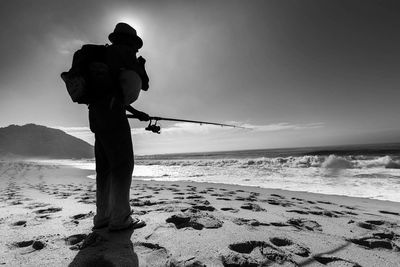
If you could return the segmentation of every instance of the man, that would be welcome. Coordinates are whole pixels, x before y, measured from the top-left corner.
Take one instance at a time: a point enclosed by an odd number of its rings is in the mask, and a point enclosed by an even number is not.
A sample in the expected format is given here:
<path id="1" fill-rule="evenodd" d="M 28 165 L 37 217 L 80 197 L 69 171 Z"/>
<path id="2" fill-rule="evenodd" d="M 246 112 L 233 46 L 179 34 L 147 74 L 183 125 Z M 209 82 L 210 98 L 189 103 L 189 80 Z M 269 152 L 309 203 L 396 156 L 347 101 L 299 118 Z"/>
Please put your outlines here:
<path id="1" fill-rule="evenodd" d="M 142 39 L 136 34 L 136 30 L 127 24 L 119 23 L 108 37 L 112 44 L 106 48 L 105 62 L 108 67 L 111 77 L 114 82 L 112 88 L 97 96 L 89 106 L 89 117 L 90 129 L 95 135 L 96 182 L 96 205 L 97 211 L 93 221 L 94 225 L 93 230 L 108 227 L 108 231 L 116 231 L 131 228 L 139 228 L 145 225 L 144 221 L 132 218 L 129 200 L 134 162 L 130 126 L 125 112 L 128 111 L 141 121 L 148 121 L 150 117 L 146 113 L 139 111 L 128 105 L 124 105 L 122 91 L 118 83 L 118 77 L 121 70 L 135 70 L 142 79 L 142 90 L 148 90 L 148 79 L 144 67 L 144 59 L 138 60 L 136 54 L 143 44 Z"/>

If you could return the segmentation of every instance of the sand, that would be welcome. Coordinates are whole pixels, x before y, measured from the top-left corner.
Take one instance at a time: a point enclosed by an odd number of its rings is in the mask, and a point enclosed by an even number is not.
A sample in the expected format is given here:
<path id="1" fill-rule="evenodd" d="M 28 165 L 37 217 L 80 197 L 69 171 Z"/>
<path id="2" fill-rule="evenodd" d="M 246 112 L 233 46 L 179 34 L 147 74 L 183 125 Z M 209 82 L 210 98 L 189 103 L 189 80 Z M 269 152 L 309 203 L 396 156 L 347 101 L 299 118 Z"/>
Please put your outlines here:
<path id="1" fill-rule="evenodd" d="M 89 236 L 94 243 L 82 249 L 85 239 L 91 232 L 92 222 L 95 211 L 95 181 L 86 177 L 94 172 L 66 167 L 41 165 L 17 161 L 9 162 L 1 161 L 0 166 L 0 265 L 5 266 L 394 266 L 400 266 L 400 203 L 348 197 L 209 183 L 144 181 L 134 179 L 131 190 L 131 204 L 134 216 L 144 220 L 147 225 L 143 228 L 110 233 L 104 228 Z"/>

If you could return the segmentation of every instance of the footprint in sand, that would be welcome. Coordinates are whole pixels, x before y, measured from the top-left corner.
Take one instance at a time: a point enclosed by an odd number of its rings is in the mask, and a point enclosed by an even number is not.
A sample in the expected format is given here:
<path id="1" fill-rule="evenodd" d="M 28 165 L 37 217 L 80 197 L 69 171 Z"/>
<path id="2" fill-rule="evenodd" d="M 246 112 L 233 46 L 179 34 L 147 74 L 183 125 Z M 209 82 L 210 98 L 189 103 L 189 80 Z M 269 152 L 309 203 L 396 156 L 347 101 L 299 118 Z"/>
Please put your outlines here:
<path id="1" fill-rule="evenodd" d="M 94 216 L 94 212 L 93 211 L 89 211 L 91 212 L 85 213 L 77 214 L 69 217 L 73 220 L 64 223 L 65 226 L 70 225 L 71 223 L 76 226 L 77 225 L 80 223 L 80 220 L 83 220 Z"/>
<path id="2" fill-rule="evenodd" d="M 43 214 L 54 213 L 58 212 L 62 210 L 62 208 L 54 207 L 49 207 L 51 208 L 41 209 L 34 211 L 35 213 L 39 214 Z"/>
<path id="3" fill-rule="evenodd" d="M 305 215 L 310 213 L 309 212 L 305 210 L 288 210 L 285 212 L 294 213 Z"/>
<path id="4" fill-rule="evenodd" d="M 269 226 L 269 224 L 268 223 L 264 223 L 257 221 L 259 220 L 254 219 L 236 218 L 235 218 L 231 221 L 234 223 L 238 225 L 258 226 Z"/>
<path id="5" fill-rule="evenodd" d="M 70 193 L 71 192 L 60 192 L 56 195 L 59 196 L 56 198 L 61 199 L 65 199 L 74 194 Z"/>
<path id="6" fill-rule="evenodd" d="M 94 212 L 92 211 L 91 211 L 88 213 L 77 214 L 70 217 L 73 219 L 76 220 L 81 220 L 92 217 L 94 216 Z"/>
<path id="7" fill-rule="evenodd" d="M 199 195 L 190 195 L 192 196 L 187 196 L 186 199 L 200 199 L 205 198 L 203 196 Z"/>
<path id="8" fill-rule="evenodd" d="M 35 218 L 42 219 L 47 219 L 45 220 L 50 219 L 51 219 L 51 216 L 48 214 L 44 214 L 46 215 L 40 215 L 35 217 Z"/>
<path id="9" fill-rule="evenodd" d="M 223 222 L 212 215 L 205 212 L 199 211 L 194 212 L 190 210 L 180 214 L 176 214 L 166 219 L 166 223 L 173 223 L 177 229 L 188 228 L 192 228 L 197 230 L 201 230 L 204 228 L 212 229 L 215 228 L 219 228 L 223 226 Z"/>
<path id="10" fill-rule="evenodd" d="M 288 227 L 292 225 L 286 223 L 280 222 L 271 222 L 270 225 L 278 227 Z"/>
<path id="11" fill-rule="evenodd" d="M 392 232 L 377 232 L 364 237 L 351 239 L 346 239 L 349 241 L 353 243 L 361 246 L 365 248 L 372 249 L 382 248 L 383 249 L 393 250 L 399 252 L 400 248 L 397 244 L 399 244 L 400 242 L 400 236 Z"/>
<path id="12" fill-rule="evenodd" d="M 285 266 L 297 266 L 295 262 L 291 258 L 290 254 L 285 253 L 284 251 L 269 244 L 263 241 L 248 241 L 244 242 L 236 243 L 229 245 L 229 249 L 233 251 L 227 255 L 221 257 L 223 265 L 231 267 L 236 266 L 236 267 L 259 266 L 268 266 L 272 264 L 281 264 L 285 263 Z"/>
<path id="13" fill-rule="evenodd" d="M 194 205 L 205 204 L 203 205 L 208 205 L 211 203 L 206 199 L 194 199 L 190 202 L 187 203 L 189 204 Z"/>
<path id="14" fill-rule="evenodd" d="M 270 242 L 276 246 L 281 248 L 294 254 L 298 255 L 302 257 L 308 257 L 310 254 L 310 249 L 306 247 L 293 242 L 290 239 L 277 237 L 272 237 L 274 238 L 270 238 Z"/>
<path id="15" fill-rule="evenodd" d="M 135 253 L 138 255 L 138 261 L 140 262 L 141 266 L 150 266 L 154 267 L 169 266 L 173 266 L 175 265 L 171 265 L 171 256 L 167 249 L 157 244 L 141 242 L 140 242 L 133 244 L 133 245 Z"/>
<path id="16" fill-rule="evenodd" d="M 383 220 L 367 220 L 364 222 L 358 222 L 357 225 L 358 226 L 365 229 L 371 230 L 375 230 L 379 228 L 381 228 L 381 226 L 385 226 L 390 228 L 392 227 L 396 227 L 397 225 L 398 224 L 388 222 Z"/>
<path id="17" fill-rule="evenodd" d="M 322 210 L 318 211 L 313 210 L 309 211 L 309 213 L 314 215 L 323 216 L 334 218 L 336 218 L 340 216 L 338 215 L 343 215 L 343 213 L 336 211 Z"/>
<path id="18" fill-rule="evenodd" d="M 187 184 L 188 190 L 193 191 L 197 191 L 197 187 L 196 186 L 192 186 L 188 185 Z"/>
<path id="19" fill-rule="evenodd" d="M 130 205 L 133 206 L 138 207 L 147 206 L 151 206 L 159 204 L 163 204 L 165 202 L 156 202 L 148 200 L 143 201 L 138 199 L 131 199 L 130 201 Z"/>
<path id="20" fill-rule="evenodd" d="M 23 220 L 21 220 L 13 223 L 12 222 L 12 226 L 24 226 L 25 228 L 27 221 Z"/>
<path id="21" fill-rule="evenodd" d="M 286 200 L 273 198 L 267 198 L 269 199 L 262 200 L 260 201 L 265 202 L 271 205 L 278 205 L 284 207 L 290 207 L 295 205 L 291 202 Z"/>
<path id="22" fill-rule="evenodd" d="M 322 209 L 323 210 L 287 210 L 286 212 L 302 214 L 305 215 L 310 214 L 319 216 L 323 216 L 327 217 L 336 218 L 340 216 L 338 215 L 343 215 L 343 213 L 336 211 L 330 211 Z"/>
<path id="23" fill-rule="evenodd" d="M 246 203 L 242 205 L 241 208 L 244 209 L 250 210 L 258 212 L 261 211 L 265 211 L 265 209 L 261 208 L 258 204 L 252 203 Z"/>
<path id="24" fill-rule="evenodd" d="M 377 227 L 373 224 L 364 222 L 358 222 L 357 225 L 358 226 L 365 229 L 371 230 L 375 230 L 376 228 Z"/>
<path id="25" fill-rule="evenodd" d="M 182 211 L 182 207 L 180 207 L 176 205 L 168 205 L 163 207 L 162 207 L 152 210 L 148 210 L 147 212 L 154 211 L 169 212 L 167 213 L 173 212 Z M 186 209 L 187 211 L 187 208 L 184 208 L 184 210 Z"/>
<path id="26" fill-rule="evenodd" d="M 192 208 L 193 209 L 205 211 L 213 211 L 216 209 L 212 206 L 206 205 L 193 205 Z"/>
<path id="27" fill-rule="evenodd" d="M 362 266 L 357 263 L 340 258 L 336 257 L 330 257 L 318 256 L 314 256 L 313 259 L 320 263 L 324 265 L 337 266 L 356 267 L 360 267 Z"/>
<path id="28" fill-rule="evenodd" d="M 290 199 L 295 200 L 297 200 L 297 202 L 302 203 L 307 201 L 301 198 L 293 197 Z"/>
<path id="29" fill-rule="evenodd" d="M 77 202 L 81 203 L 88 204 L 94 204 L 96 203 L 95 196 L 94 194 L 85 194 L 79 197 L 76 198 L 81 199 Z"/>
<path id="30" fill-rule="evenodd" d="M 334 203 L 327 201 L 315 201 L 322 204 L 332 205 L 336 205 Z"/>
<path id="31" fill-rule="evenodd" d="M 44 248 L 45 247 L 45 243 L 41 241 L 37 241 L 39 240 L 35 241 L 34 241 L 32 245 L 32 248 L 36 250 L 40 250 Z"/>
<path id="32" fill-rule="evenodd" d="M 255 197 L 256 196 L 251 195 L 247 197 L 240 197 L 240 196 L 235 198 L 235 200 L 241 201 L 245 201 L 254 202 L 259 200 Z"/>
<path id="33" fill-rule="evenodd" d="M 231 213 L 235 213 L 239 212 L 239 209 L 237 209 L 230 207 L 224 207 L 220 209 L 223 211 L 230 211 Z"/>
<path id="34" fill-rule="evenodd" d="M 250 192 L 250 195 L 255 196 L 260 196 L 260 193 L 256 192 Z"/>
<path id="35" fill-rule="evenodd" d="M 385 214 L 395 215 L 400 216 L 400 213 L 396 212 L 381 210 L 379 210 L 380 213 Z"/>
<path id="36" fill-rule="evenodd" d="M 233 200 L 231 198 L 223 197 L 218 197 L 215 199 L 219 200 L 230 201 Z"/>
<path id="37" fill-rule="evenodd" d="M 228 195 L 231 196 L 236 194 L 236 192 L 234 191 L 227 191 L 229 192 L 224 192 L 224 195 Z"/>
<path id="38" fill-rule="evenodd" d="M 207 265 L 198 260 L 197 261 L 195 257 L 191 257 L 191 258 L 184 260 L 177 261 L 175 260 L 171 260 L 171 262 L 169 266 L 184 267 L 207 267 Z"/>
<path id="39" fill-rule="evenodd" d="M 316 221 L 299 218 L 292 218 L 287 221 L 288 224 L 295 227 L 295 228 L 303 230 L 316 231 L 322 231 L 321 225 L 316 222 Z"/>
<path id="40" fill-rule="evenodd" d="M 30 240 L 28 241 L 22 241 L 13 243 L 13 246 L 20 248 L 28 247 L 30 246 L 35 250 L 40 250 L 44 248 L 45 247 L 45 243 L 39 240 Z"/>
<path id="41" fill-rule="evenodd" d="M 30 240 L 28 241 L 24 241 L 16 242 L 13 244 L 14 246 L 19 248 L 31 246 L 33 244 L 34 240 Z"/>

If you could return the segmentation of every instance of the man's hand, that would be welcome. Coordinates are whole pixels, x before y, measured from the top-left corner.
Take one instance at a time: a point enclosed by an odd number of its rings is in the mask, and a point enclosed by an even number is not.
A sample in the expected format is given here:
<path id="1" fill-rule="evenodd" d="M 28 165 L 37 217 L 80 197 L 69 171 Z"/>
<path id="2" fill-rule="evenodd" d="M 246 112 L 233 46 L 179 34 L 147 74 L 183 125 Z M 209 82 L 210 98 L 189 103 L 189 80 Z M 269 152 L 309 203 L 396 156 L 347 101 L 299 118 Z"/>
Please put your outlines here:
<path id="1" fill-rule="evenodd" d="M 150 116 L 146 113 L 135 109 L 131 106 L 126 104 L 125 109 L 133 115 L 133 117 L 139 119 L 141 121 L 148 121 L 150 120 Z"/>
<path id="2" fill-rule="evenodd" d="M 148 121 L 150 120 L 150 116 L 147 113 L 139 111 L 138 112 L 137 114 L 134 114 L 136 118 L 137 117 L 140 121 Z"/>

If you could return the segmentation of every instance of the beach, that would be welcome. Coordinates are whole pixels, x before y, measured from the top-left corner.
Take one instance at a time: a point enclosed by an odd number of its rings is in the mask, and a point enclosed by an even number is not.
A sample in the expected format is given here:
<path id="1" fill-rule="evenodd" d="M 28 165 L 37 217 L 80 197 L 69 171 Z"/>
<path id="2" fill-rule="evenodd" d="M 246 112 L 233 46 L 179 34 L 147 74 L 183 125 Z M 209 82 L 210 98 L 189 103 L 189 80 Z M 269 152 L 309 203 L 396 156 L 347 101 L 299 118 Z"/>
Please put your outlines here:
<path id="1" fill-rule="evenodd" d="M 240 185 L 186 181 L 132 180 L 131 197 L 132 216 L 144 220 L 147 224 L 143 228 L 110 233 L 105 228 L 98 231 L 99 238 L 90 246 L 82 248 L 83 241 L 91 231 L 93 217 L 95 213 L 95 199 L 96 189 L 95 180 L 87 178 L 94 175 L 93 170 L 85 170 L 67 166 L 36 163 L 16 160 L 0 162 L 0 227 L 1 245 L 0 265 L 5 266 L 301 266 L 400 266 L 400 202 L 282 190 Z"/>

